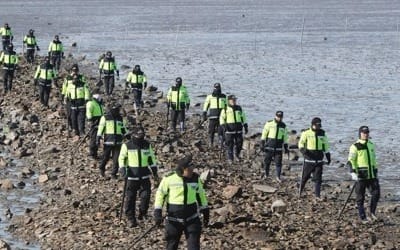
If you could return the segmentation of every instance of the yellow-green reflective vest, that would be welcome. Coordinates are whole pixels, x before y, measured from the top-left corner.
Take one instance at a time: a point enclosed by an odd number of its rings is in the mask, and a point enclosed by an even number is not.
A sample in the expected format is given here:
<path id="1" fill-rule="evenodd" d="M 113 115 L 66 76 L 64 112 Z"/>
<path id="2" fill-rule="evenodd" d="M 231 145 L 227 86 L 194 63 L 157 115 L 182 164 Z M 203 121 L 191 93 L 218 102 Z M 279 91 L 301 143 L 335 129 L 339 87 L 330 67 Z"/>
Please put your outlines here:
<path id="1" fill-rule="evenodd" d="M 103 108 L 102 106 L 97 100 L 93 99 L 91 101 L 87 102 L 86 107 L 86 118 L 91 121 L 92 120 L 96 120 L 96 119 L 100 120 L 101 116 L 103 116 Z"/>
<path id="2" fill-rule="evenodd" d="M 49 82 L 49 81 L 53 80 L 56 76 L 56 72 L 52 65 L 44 63 L 44 64 L 41 65 L 37 67 L 34 78 L 37 79 Z"/>
<path id="3" fill-rule="evenodd" d="M 208 204 L 204 188 L 202 183 L 198 175 L 194 173 L 195 177 L 192 182 L 186 182 L 185 184 L 183 177 L 178 175 L 176 172 L 173 172 L 163 178 L 157 190 L 155 200 L 155 209 L 161 209 L 166 201 L 167 205 L 188 205 L 197 204 L 200 209 L 207 208 Z"/>
<path id="4" fill-rule="evenodd" d="M 219 119 L 220 114 L 222 109 L 224 109 L 228 106 L 227 105 L 226 95 L 222 94 L 214 95 L 215 94 L 211 94 L 207 96 L 203 106 L 203 112 L 209 112 L 208 117 L 211 119 Z"/>
<path id="5" fill-rule="evenodd" d="M 133 88 L 137 87 L 142 88 L 144 82 L 147 82 L 147 78 L 145 74 L 143 72 L 139 73 L 139 72 L 137 73 L 129 72 L 128 76 L 126 81 L 131 84 L 132 89 Z"/>
<path id="6" fill-rule="evenodd" d="M 107 145 L 120 145 L 122 144 L 123 136 L 126 132 L 126 130 L 125 125 L 121 116 L 114 117 L 110 114 L 105 114 L 107 115 L 102 116 L 100 120 L 98 129 L 97 134 L 97 136 L 102 136 L 104 133 L 104 144 Z"/>
<path id="7" fill-rule="evenodd" d="M 288 139 L 288 130 L 285 123 L 281 122 L 277 122 L 274 118 L 273 120 L 268 121 L 264 126 L 262 133 L 261 139 L 266 141 L 266 149 L 273 150 L 282 150 L 283 143 L 287 143 Z"/>
<path id="8" fill-rule="evenodd" d="M 105 58 L 101 59 L 99 66 L 99 68 L 104 74 L 108 74 L 109 75 L 114 73 L 114 71 L 118 70 L 117 67 L 114 57 L 110 58 Z"/>
<path id="9" fill-rule="evenodd" d="M 14 51 L 11 52 L 7 51 L 3 51 L 0 56 L 0 61 L 3 65 L 3 69 L 10 70 L 14 70 L 16 65 L 17 65 L 19 61 L 18 57 Z"/>
<path id="10" fill-rule="evenodd" d="M 171 105 L 172 109 L 177 110 L 181 110 L 185 109 L 186 104 L 190 105 L 190 100 L 186 87 L 183 85 L 182 84 L 179 88 L 175 86 L 172 86 L 169 90 L 167 96 L 167 100 Z"/>
<path id="11" fill-rule="evenodd" d="M 51 52 L 56 53 L 60 53 L 64 51 L 63 45 L 61 41 L 52 41 L 49 45 L 48 51 Z"/>
<path id="12" fill-rule="evenodd" d="M 35 36 L 32 36 L 26 35 L 23 40 L 23 43 L 27 45 L 28 49 L 30 47 L 32 48 L 37 45 L 37 42 Z"/>
<path id="13" fill-rule="evenodd" d="M 368 141 L 359 139 L 356 143 L 352 144 L 350 147 L 348 159 L 351 162 L 353 171 L 358 174 L 359 179 L 373 179 L 377 177 L 376 175 L 377 171 L 377 166 L 375 148 L 374 144 L 369 139 Z"/>

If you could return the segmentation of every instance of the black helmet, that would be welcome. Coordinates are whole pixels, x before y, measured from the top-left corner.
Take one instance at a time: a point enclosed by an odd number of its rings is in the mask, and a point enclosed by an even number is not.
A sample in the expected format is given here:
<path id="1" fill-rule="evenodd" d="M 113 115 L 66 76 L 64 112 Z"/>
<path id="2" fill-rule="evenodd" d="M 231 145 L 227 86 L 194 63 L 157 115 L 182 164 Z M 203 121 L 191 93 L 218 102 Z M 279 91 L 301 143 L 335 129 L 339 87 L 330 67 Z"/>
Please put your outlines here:
<path id="1" fill-rule="evenodd" d="M 221 89 L 221 84 L 219 83 L 215 83 L 214 86 L 215 89 Z"/>
<path id="2" fill-rule="evenodd" d="M 112 56 L 112 52 L 111 51 L 107 51 L 106 54 L 107 57 L 111 57 Z"/>
<path id="3" fill-rule="evenodd" d="M 276 111 L 276 116 L 282 118 L 283 116 L 283 111 Z"/>
<path id="4" fill-rule="evenodd" d="M 226 98 L 229 100 L 235 100 L 238 98 L 234 95 L 230 95 Z"/>
<path id="5" fill-rule="evenodd" d="M 78 63 L 77 65 L 76 63 L 72 65 L 71 70 L 73 72 L 78 72 L 79 70 Z"/>
<path id="6" fill-rule="evenodd" d="M 182 78 L 181 77 L 177 77 L 176 80 L 177 85 L 178 84 L 182 84 Z"/>
<path id="7" fill-rule="evenodd" d="M 144 128 L 140 127 L 139 127 L 134 135 L 134 137 L 135 137 L 139 139 L 144 139 L 145 135 L 145 133 Z"/>
<path id="8" fill-rule="evenodd" d="M 8 28 L 10 26 L 8 25 L 10 24 L 6 23 L 5 22 L 4 27 Z"/>
<path id="9" fill-rule="evenodd" d="M 359 130 L 359 137 L 361 133 L 369 133 L 369 127 L 364 125 L 360 127 Z"/>
<path id="10" fill-rule="evenodd" d="M 29 32 L 30 35 L 33 35 L 34 31 L 33 29 L 30 29 Z"/>
<path id="11" fill-rule="evenodd" d="M 59 40 L 59 36 L 57 35 L 55 35 L 54 39 L 57 40 Z"/>
<path id="12" fill-rule="evenodd" d="M 136 71 L 140 71 L 140 65 L 135 65 L 134 68 Z"/>
<path id="13" fill-rule="evenodd" d="M 311 125 L 317 125 L 321 126 L 321 119 L 318 117 L 314 117 L 311 122 Z"/>

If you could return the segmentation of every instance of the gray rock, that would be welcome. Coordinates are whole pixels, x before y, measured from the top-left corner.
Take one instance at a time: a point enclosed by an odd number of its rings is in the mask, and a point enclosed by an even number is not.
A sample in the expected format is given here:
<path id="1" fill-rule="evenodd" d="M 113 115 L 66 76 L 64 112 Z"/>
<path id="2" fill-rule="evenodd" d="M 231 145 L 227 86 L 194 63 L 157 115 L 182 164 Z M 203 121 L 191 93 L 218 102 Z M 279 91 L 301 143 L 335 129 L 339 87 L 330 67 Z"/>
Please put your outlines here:
<path id="1" fill-rule="evenodd" d="M 40 183 L 44 183 L 48 181 L 49 179 L 47 174 L 43 174 L 38 177 L 38 182 Z"/>
<path id="2" fill-rule="evenodd" d="M 279 199 L 277 200 L 276 200 L 272 203 L 271 208 L 272 212 L 281 213 L 285 212 L 287 208 L 287 205 L 283 200 Z"/>
<path id="3" fill-rule="evenodd" d="M 0 249 L 3 250 L 11 250 L 11 249 L 8 243 L 3 240 L 0 239 Z"/>
<path id="4" fill-rule="evenodd" d="M 227 185 L 223 190 L 223 194 L 222 194 L 224 198 L 230 199 L 236 196 L 240 195 L 242 190 L 241 187 L 232 185 Z"/>
<path id="5" fill-rule="evenodd" d="M 14 188 L 15 188 L 15 187 L 12 182 L 12 181 L 8 179 L 5 179 L 0 181 L 1 189 L 6 190 L 10 190 Z"/>
<path id="6" fill-rule="evenodd" d="M 162 149 L 163 154 L 164 153 L 168 153 L 173 152 L 173 147 L 169 144 L 165 145 Z"/>
<path id="7" fill-rule="evenodd" d="M 2 157 L 0 155 L 0 168 L 4 168 L 8 166 L 8 164 L 7 160 L 6 160 Z"/>
<path id="8" fill-rule="evenodd" d="M 278 190 L 277 189 L 271 186 L 265 185 L 254 184 L 253 187 L 254 190 L 256 190 L 266 193 L 274 193 Z"/>
<path id="9" fill-rule="evenodd" d="M 210 170 L 208 169 L 204 171 L 203 171 L 200 176 L 201 181 L 204 183 L 206 183 L 210 178 Z"/>

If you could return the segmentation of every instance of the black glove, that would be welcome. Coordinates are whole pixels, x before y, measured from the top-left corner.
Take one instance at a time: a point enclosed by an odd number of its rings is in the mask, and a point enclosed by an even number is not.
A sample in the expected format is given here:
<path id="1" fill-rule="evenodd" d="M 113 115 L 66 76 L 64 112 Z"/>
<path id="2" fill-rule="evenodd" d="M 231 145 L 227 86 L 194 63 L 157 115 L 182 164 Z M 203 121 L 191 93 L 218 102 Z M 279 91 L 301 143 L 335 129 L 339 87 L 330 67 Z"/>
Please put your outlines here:
<path id="1" fill-rule="evenodd" d="M 127 176 L 126 175 L 126 167 L 122 167 L 120 168 L 119 169 L 120 175 L 123 177 Z"/>
<path id="2" fill-rule="evenodd" d="M 143 87 L 144 91 L 147 87 L 147 82 L 144 82 Z"/>
<path id="3" fill-rule="evenodd" d="M 288 144 L 285 143 L 283 146 L 284 146 L 284 150 L 285 154 L 289 154 Z"/>
<path id="4" fill-rule="evenodd" d="M 96 141 L 96 145 L 99 146 L 100 144 L 101 136 L 97 136 Z"/>
<path id="5" fill-rule="evenodd" d="M 203 112 L 202 117 L 204 122 L 205 121 L 207 120 L 207 112 Z"/>
<path id="6" fill-rule="evenodd" d="M 155 209 L 154 212 L 154 217 L 155 223 L 158 227 L 159 226 L 161 225 L 163 221 L 162 214 L 162 209 Z"/>
<path id="7" fill-rule="evenodd" d="M 330 165 L 331 161 L 331 156 L 329 152 L 328 151 L 325 155 L 327 160 L 327 164 Z"/>
<path id="8" fill-rule="evenodd" d="M 203 225 L 204 227 L 208 227 L 209 224 L 210 214 L 209 208 L 205 208 L 207 209 L 204 209 L 201 211 L 203 215 Z"/>
<path id="9" fill-rule="evenodd" d="M 40 51 L 40 50 L 39 46 L 36 46 L 36 50 L 39 51 Z"/>
<path id="10" fill-rule="evenodd" d="M 186 110 L 189 110 L 190 104 L 188 102 L 186 105 Z"/>
<path id="11" fill-rule="evenodd" d="M 247 122 L 245 125 L 244 123 L 245 134 L 248 134 L 248 127 Z"/>

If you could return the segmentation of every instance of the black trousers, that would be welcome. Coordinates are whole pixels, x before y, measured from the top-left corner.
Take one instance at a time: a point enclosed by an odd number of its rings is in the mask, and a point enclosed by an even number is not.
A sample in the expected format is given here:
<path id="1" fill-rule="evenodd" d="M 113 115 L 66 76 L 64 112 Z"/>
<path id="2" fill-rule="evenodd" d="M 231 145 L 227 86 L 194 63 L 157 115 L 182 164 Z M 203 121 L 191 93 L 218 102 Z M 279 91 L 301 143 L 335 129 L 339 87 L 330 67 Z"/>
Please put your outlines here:
<path id="1" fill-rule="evenodd" d="M 99 167 L 100 171 L 104 172 L 105 171 L 105 167 L 108 161 L 111 157 L 112 155 L 113 164 L 112 175 L 116 175 L 118 171 L 119 168 L 118 159 L 121 147 L 121 145 L 104 145 L 103 154 L 102 160 Z"/>
<path id="2" fill-rule="evenodd" d="M 113 91 L 114 87 L 114 75 L 104 75 L 104 80 L 106 93 L 107 95 L 111 95 Z"/>
<path id="3" fill-rule="evenodd" d="M 12 87 L 12 84 L 14 76 L 14 70 L 11 70 L 3 69 L 3 76 L 4 90 L 5 94 L 7 91 L 11 91 Z"/>
<path id="4" fill-rule="evenodd" d="M 265 175 L 268 176 L 269 176 L 270 165 L 273 159 L 274 163 L 275 161 L 276 171 L 276 175 L 279 179 L 280 178 L 282 167 L 282 151 L 271 151 L 267 150 L 265 154 L 264 160 L 265 170 Z"/>
<path id="5" fill-rule="evenodd" d="M 218 133 L 219 136 L 219 120 L 217 119 L 209 119 L 209 124 L 208 131 L 210 142 L 212 145 L 214 142 L 214 137 L 215 133 Z"/>
<path id="6" fill-rule="evenodd" d="M 233 154 L 235 150 L 235 156 L 238 158 L 242 149 L 243 140 L 243 136 L 242 133 L 225 133 L 225 142 L 226 140 L 228 158 L 229 160 L 233 160 Z"/>
<path id="7" fill-rule="evenodd" d="M 180 110 L 176 110 L 172 109 L 171 112 L 171 126 L 174 131 L 176 129 L 176 125 L 178 120 L 183 128 L 184 130 L 185 114 L 185 109 Z"/>
<path id="8" fill-rule="evenodd" d="M 35 48 L 29 48 L 28 46 L 26 54 L 26 58 L 28 63 L 32 63 L 34 62 Z"/>
<path id="9" fill-rule="evenodd" d="M 142 108 L 143 104 L 142 106 L 142 89 L 137 88 L 133 88 L 132 90 L 134 97 L 134 106 L 135 104 L 137 109 Z"/>
<path id="10" fill-rule="evenodd" d="M 90 139 L 89 144 L 89 154 L 94 157 L 97 157 L 98 153 L 98 147 L 96 143 L 97 134 L 98 126 L 98 121 L 94 121 L 91 123 L 90 132 L 90 136 L 89 134 Z"/>
<path id="11" fill-rule="evenodd" d="M 377 205 L 380 198 L 380 187 L 378 179 L 371 179 L 369 180 L 359 180 L 356 184 L 355 190 L 356 196 L 356 200 L 360 218 L 365 219 L 366 218 L 364 206 L 365 197 L 365 193 L 366 189 L 368 189 L 371 195 L 370 208 L 370 212 L 375 215 Z"/>
<path id="12" fill-rule="evenodd" d="M 190 221 L 185 224 L 179 222 L 169 221 L 167 220 L 166 226 L 166 230 L 167 250 L 177 250 L 182 233 L 184 233 L 186 238 L 187 244 L 187 250 L 200 250 L 201 223 L 199 217 Z"/>
<path id="13" fill-rule="evenodd" d="M 52 66 L 53 64 L 55 68 L 58 72 L 59 71 L 61 63 L 61 58 L 62 56 L 60 52 L 60 54 L 56 53 L 57 54 L 52 54 L 51 56 Z"/>
<path id="14" fill-rule="evenodd" d="M 302 192 L 305 186 L 305 185 L 312 175 L 312 181 L 314 181 L 315 185 L 315 194 L 318 198 L 320 196 L 320 192 L 322 180 L 323 164 L 322 162 L 317 163 L 309 162 L 304 162 L 303 168 L 302 171 L 302 177 L 300 185 L 300 192 Z"/>
<path id="15" fill-rule="evenodd" d="M 9 39 L 3 39 L 2 42 L 3 51 L 6 51 L 7 50 L 7 46 L 11 43 L 11 40 Z"/>
<path id="16" fill-rule="evenodd" d="M 85 108 L 73 108 L 72 106 L 71 111 L 71 118 L 72 128 L 75 132 L 75 135 L 84 136 L 85 132 L 85 118 L 86 112 Z"/>
<path id="17" fill-rule="evenodd" d="M 127 196 L 125 211 L 126 216 L 131 220 L 136 218 L 136 201 L 138 192 L 139 192 L 140 202 L 139 213 L 143 215 L 146 215 L 149 208 L 150 199 L 151 193 L 151 183 L 149 177 L 148 179 L 138 180 L 128 180 L 127 187 L 127 193 L 126 191 Z"/>
<path id="18" fill-rule="evenodd" d="M 51 90 L 51 86 L 48 86 L 39 84 L 39 95 L 41 104 L 45 105 L 43 106 L 48 106 L 49 97 Z"/>

